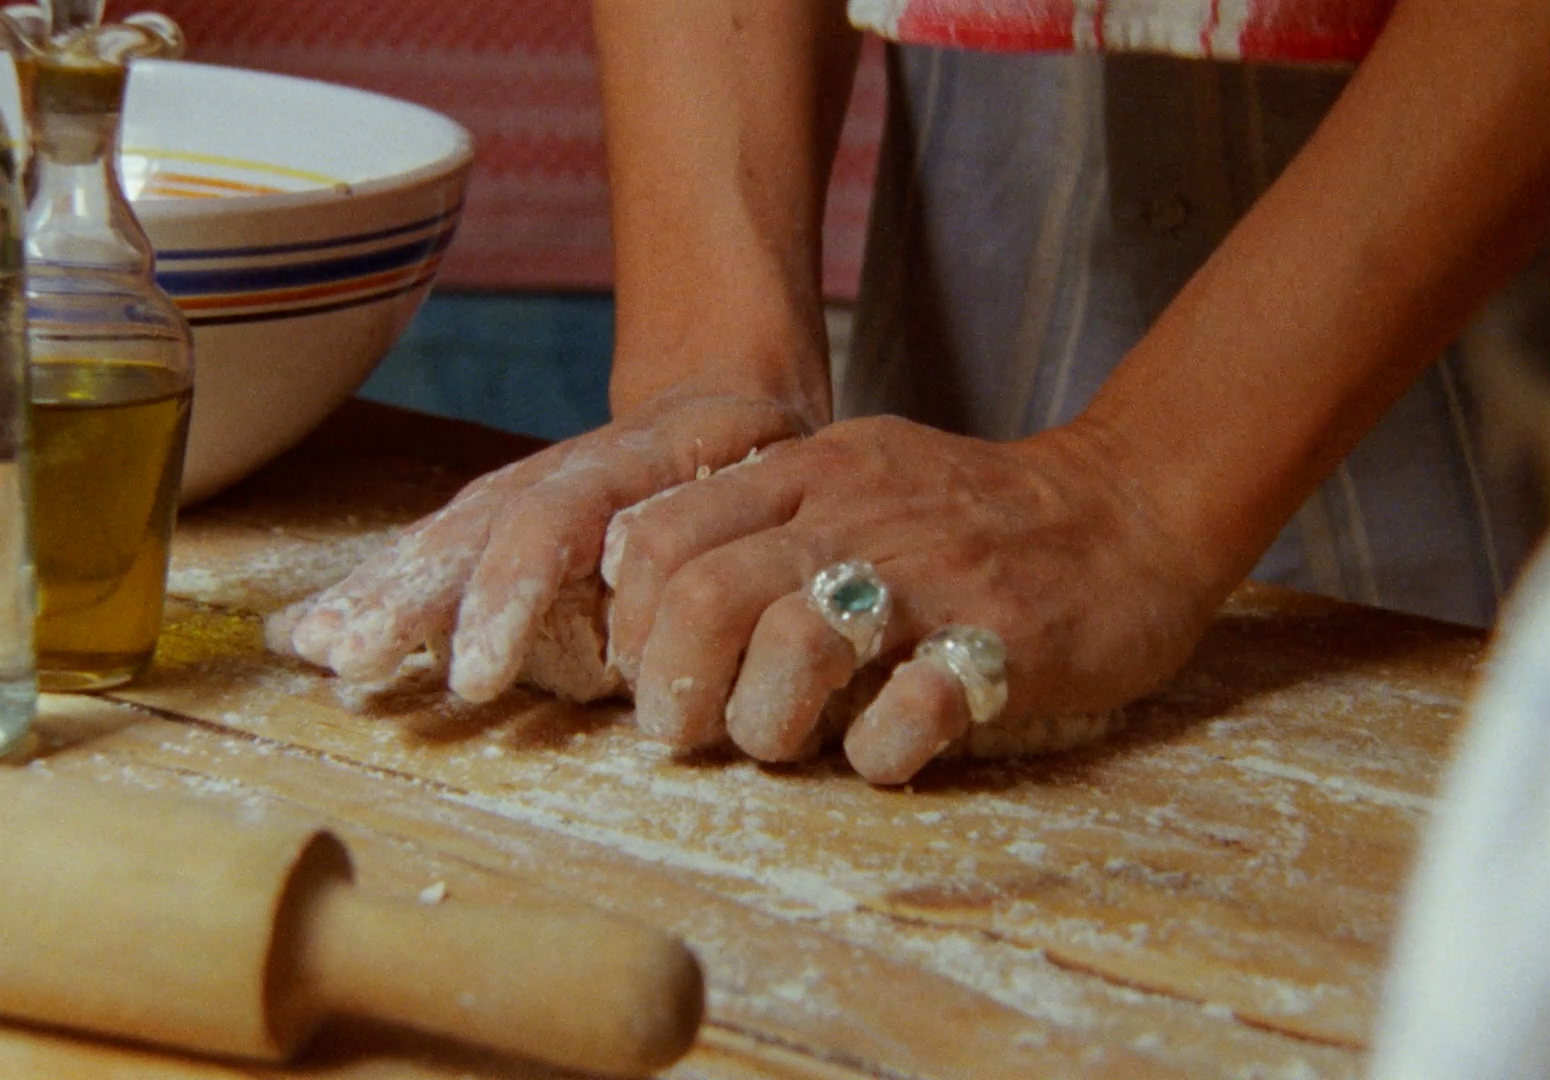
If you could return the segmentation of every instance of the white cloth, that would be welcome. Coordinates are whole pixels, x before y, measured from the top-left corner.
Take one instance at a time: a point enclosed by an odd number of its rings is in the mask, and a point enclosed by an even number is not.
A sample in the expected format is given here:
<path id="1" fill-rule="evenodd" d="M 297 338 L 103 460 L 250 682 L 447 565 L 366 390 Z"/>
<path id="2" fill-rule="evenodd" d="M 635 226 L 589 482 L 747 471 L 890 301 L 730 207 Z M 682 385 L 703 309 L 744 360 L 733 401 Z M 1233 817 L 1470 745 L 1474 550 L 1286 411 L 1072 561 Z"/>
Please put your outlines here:
<path id="1" fill-rule="evenodd" d="M 1504 608 L 1498 643 L 1424 843 L 1396 941 L 1378 1027 L 1370 1080 L 1523 1080 L 1550 1077 L 1550 550 L 1541 550 Z"/>

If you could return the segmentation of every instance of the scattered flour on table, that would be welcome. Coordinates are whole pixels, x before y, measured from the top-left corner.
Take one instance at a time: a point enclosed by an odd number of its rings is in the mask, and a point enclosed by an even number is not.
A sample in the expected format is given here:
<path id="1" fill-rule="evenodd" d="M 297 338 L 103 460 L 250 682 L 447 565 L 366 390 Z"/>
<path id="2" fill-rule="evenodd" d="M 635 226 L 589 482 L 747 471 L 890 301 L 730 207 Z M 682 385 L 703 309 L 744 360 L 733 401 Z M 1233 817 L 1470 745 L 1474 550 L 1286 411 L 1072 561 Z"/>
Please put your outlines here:
<path id="1" fill-rule="evenodd" d="M 1258 756 L 1246 756 L 1230 760 L 1236 768 L 1306 784 L 1322 791 L 1337 802 L 1366 802 L 1419 814 L 1429 814 L 1436 803 L 1434 799 L 1388 788 L 1343 776 L 1333 775 L 1322 775 L 1281 762 Z"/>
<path id="2" fill-rule="evenodd" d="M 393 539 L 399 530 L 386 529 L 324 541 L 284 536 L 271 538 L 261 553 L 246 555 L 217 567 L 186 563 L 174 556 L 168 570 L 167 589 L 172 595 L 208 604 L 236 604 L 259 594 L 279 606 L 334 584 Z"/>
<path id="3" fill-rule="evenodd" d="M 456 793 L 449 796 L 451 800 L 507 818 L 572 835 L 650 862 L 721 878 L 740 879 L 775 892 L 788 901 L 786 912 L 790 916 L 823 915 L 852 910 L 859 904 L 856 895 L 823 873 L 746 857 L 735 857 L 708 850 L 694 850 L 665 839 L 661 840 L 570 818 L 560 806 L 548 811 L 539 804 L 547 801 L 540 792 L 529 791 L 524 803 L 472 793 Z M 627 824 L 631 814 L 622 814 L 621 826 Z M 749 837 L 743 836 L 740 841 L 746 845 Z"/>

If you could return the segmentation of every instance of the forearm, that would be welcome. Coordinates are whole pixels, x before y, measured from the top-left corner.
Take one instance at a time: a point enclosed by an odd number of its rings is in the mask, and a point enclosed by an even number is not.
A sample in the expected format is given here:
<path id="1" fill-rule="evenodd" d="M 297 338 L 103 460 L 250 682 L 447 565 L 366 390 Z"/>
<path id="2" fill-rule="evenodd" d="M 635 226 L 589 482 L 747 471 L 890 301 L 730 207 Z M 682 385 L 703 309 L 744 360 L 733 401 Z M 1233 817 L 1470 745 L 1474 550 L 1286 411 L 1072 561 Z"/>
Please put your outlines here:
<path id="1" fill-rule="evenodd" d="M 1550 235 L 1550 8 L 1542 0 L 1399 0 L 1384 33 L 1319 131 L 1103 387 L 1086 418 L 1137 465 L 1140 488 L 1214 584 L 1226 588 L 1242 575 L 1314 487 L 1462 327 L 1471 312 Z"/>
<path id="2" fill-rule="evenodd" d="M 594 0 L 594 15 L 603 94 L 615 249 L 616 335 L 610 403 L 619 416 L 673 387 L 761 395 L 789 401 L 816 423 L 827 420 L 830 408 L 820 277 L 822 210 L 828 179 L 859 44 L 837 0 Z"/>

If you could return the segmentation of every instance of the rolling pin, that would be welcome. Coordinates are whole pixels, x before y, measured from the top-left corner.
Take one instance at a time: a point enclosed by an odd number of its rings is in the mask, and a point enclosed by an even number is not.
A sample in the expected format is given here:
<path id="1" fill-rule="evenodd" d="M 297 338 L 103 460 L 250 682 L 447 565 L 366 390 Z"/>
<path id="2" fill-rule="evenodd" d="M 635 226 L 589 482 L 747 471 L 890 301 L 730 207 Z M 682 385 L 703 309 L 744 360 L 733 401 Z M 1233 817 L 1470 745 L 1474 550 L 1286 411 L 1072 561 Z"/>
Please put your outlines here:
<path id="1" fill-rule="evenodd" d="M 699 963 L 680 941 L 662 932 L 584 907 L 436 905 L 371 898 L 353 888 L 350 854 L 336 837 L 312 824 L 27 770 L 0 767 L 0 1015 L 213 1054 L 280 1062 L 291 1056 L 331 1013 L 373 1018 L 567 1067 L 619 1076 L 639 1076 L 677 1060 L 692 1042 L 704 1009 Z"/>

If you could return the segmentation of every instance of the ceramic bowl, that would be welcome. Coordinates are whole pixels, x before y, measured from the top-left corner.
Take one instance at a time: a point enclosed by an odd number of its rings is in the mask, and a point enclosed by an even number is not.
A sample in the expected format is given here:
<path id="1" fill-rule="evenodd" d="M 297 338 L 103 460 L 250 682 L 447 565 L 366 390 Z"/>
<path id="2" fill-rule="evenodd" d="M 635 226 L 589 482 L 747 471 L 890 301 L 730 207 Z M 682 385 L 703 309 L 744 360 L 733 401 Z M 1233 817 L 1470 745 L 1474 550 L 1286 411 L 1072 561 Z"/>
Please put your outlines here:
<path id="1" fill-rule="evenodd" d="M 157 252 L 156 277 L 192 323 L 195 342 L 195 395 L 182 491 L 185 505 L 219 491 L 297 442 L 363 382 L 410 320 L 429 288 L 458 223 L 472 150 L 466 130 L 438 113 L 388 97 L 317 81 L 181 61 L 142 61 L 131 68 L 119 159 L 126 191 Z"/>

